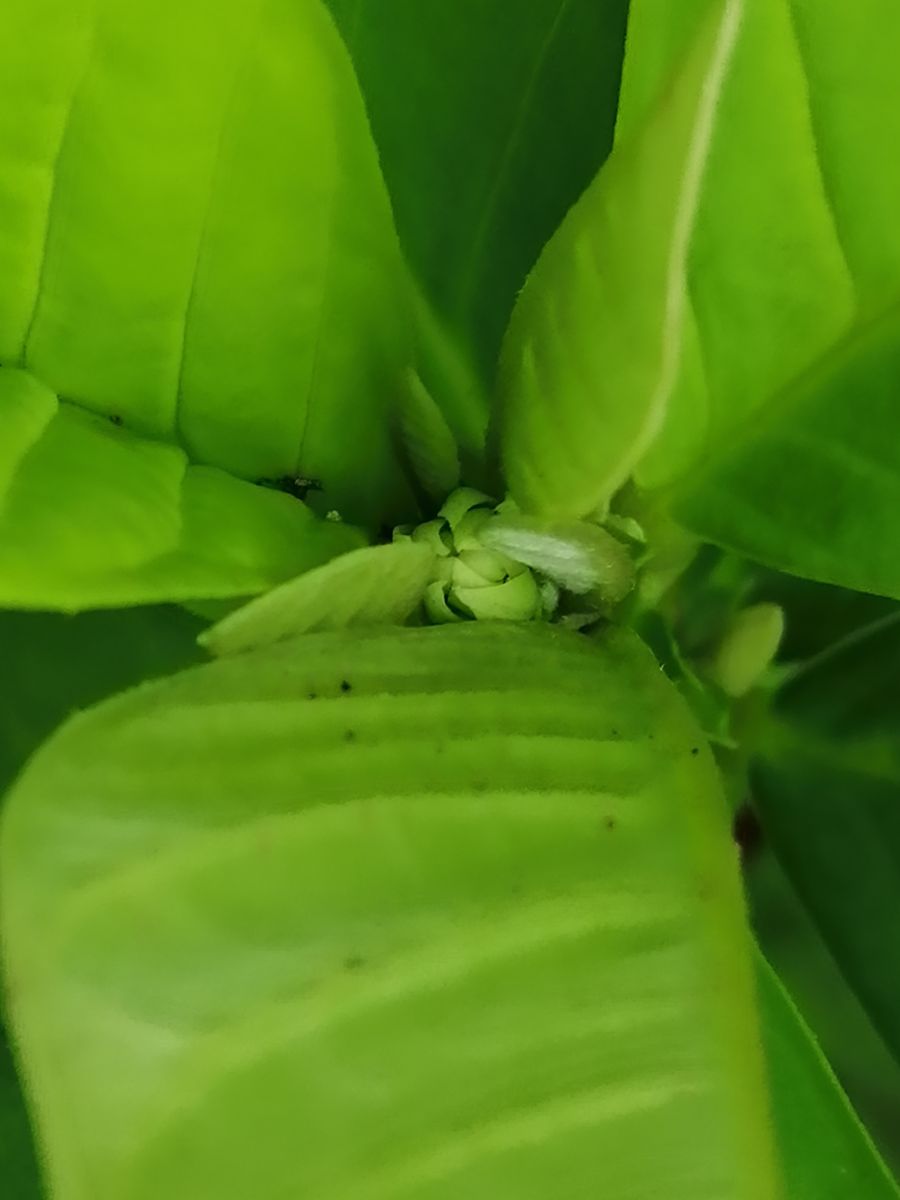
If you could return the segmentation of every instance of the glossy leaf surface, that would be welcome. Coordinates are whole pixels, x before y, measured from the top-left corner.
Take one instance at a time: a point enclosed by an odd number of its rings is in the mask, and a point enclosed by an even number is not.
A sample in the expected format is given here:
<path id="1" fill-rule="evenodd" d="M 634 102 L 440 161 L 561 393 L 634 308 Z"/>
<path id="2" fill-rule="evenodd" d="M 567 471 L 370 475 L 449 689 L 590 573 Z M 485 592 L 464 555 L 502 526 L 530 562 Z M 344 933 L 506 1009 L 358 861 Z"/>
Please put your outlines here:
<path id="1" fill-rule="evenodd" d="M 613 630 L 594 642 L 559 630 L 481 625 L 437 629 L 312 635 L 283 647 L 218 662 L 124 696 L 70 722 L 28 767 L 7 807 L 2 841 L 3 933 L 10 964 L 9 996 L 57 1200 L 279 1196 L 289 1193 L 363 1197 L 591 1197 L 628 1191 L 640 1200 L 776 1200 L 738 880 L 714 770 L 689 714 L 636 638 Z"/>
<path id="2" fill-rule="evenodd" d="M 169 443 L 139 437 L 99 416 L 57 399 L 25 372 L 0 369 L 0 423 L 9 411 L 18 428 L 29 430 L 27 445 L 21 441 L 0 499 L 0 606 L 70 610 L 169 599 L 223 598 L 253 594 L 362 543 L 362 535 L 349 525 L 317 519 L 305 505 L 272 489 L 252 485 L 213 468 L 190 465 L 183 451 Z"/>
<path id="3" fill-rule="evenodd" d="M 248 478 L 297 474 L 324 480 L 330 507 L 374 524 L 408 501 L 391 442 L 388 419 L 397 375 L 409 361 L 407 285 L 385 190 L 353 71 L 339 35 L 320 0 L 167 0 L 153 4 L 128 0 L 12 0 L 4 6 L 0 62 L 0 363 L 26 367 L 61 396 L 106 416 L 116 415 L 138 434 L 180 446 L 196 462 Z"/>

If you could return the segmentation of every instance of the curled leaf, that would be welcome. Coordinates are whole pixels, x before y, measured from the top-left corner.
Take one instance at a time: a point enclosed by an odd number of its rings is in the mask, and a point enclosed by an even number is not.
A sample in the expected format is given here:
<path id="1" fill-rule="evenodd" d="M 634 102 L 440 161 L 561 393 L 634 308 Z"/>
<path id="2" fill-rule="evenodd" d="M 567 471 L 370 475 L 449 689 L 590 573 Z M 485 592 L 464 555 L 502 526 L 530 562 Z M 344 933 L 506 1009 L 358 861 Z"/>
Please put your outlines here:
<path id="1" fill-rule="evenodd" d="M 612 535 L 595 525 L 573 521 L 546 521 L 522 515 L 502 513 L 490 518 L 479 534 L 482 543 L 536 569 L 566 590 L 580 596 L 595 592 L 607 603 L 616 603 L 625 597 L 634 585 L 634 566 L 627 548 Z"/>
<path id="2" fill-rule="evenodd" d="M 358 625 L 403 624 L 420 602 L 435 565 L 435 556 L 427 546 L 409 541 L 355 550 L 277 587 L 230 614 L 197 639 L 216 657 L 263 647 L 311 631 L 339 629 Z"/>

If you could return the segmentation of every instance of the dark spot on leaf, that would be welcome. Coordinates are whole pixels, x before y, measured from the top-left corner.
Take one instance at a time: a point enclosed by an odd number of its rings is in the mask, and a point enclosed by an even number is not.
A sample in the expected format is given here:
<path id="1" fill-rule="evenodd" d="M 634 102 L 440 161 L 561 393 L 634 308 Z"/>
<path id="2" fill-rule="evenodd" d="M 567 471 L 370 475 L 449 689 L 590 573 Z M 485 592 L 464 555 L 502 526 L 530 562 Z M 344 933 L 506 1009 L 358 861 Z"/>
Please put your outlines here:
<path id="1" fill-rule="evenodd" d="M 746 801 L 740 805 L 735 814 L 732 826 L 732 833 L 734 840 L 739 848 L 742 862 L 746 865 L 755 859 L 762 847 L 764 841 L 763 830 L 757 814 L 751 804 Z"/>
<path id="2" fill-rule="evenodd" d="M 356 735 L 355 730 L 349 729 L 344 732 L 344 740 L 348 742 L 352 742 L 356 740 Z"/>
<path id="3" fill-rule="evenodd" d="M 352 684 L 346 679 L 341 681 L 340 686 L 340 691 L 345 694 L 349 693 L 352 689 Z"/>
<path id="4" fill-rule="evenodd" d="M 353 971 L 358 970 L 364 966 L 366 961 L 364 957 L 358 954 L 354 954 L 346 957 L 344 961 L 344 966 L 346 970 Z"/>
<path id="5" fill-rule="evenodd" d="M 611 731 L 611 735 L 613 738 L 617 738 L 621 735 L 619 735 L 619 731 L 616 729 L 612 729 Z"/>
<path id="6" fill-rule="evenodd" d="M 259 478 L 256 485 L 280 491 L 302 501 L 306 499 L 308 492 L 320 492 L 324 490 L 322 482 L 317 479 L 300 476 L 293 476 L 288 475 L 275 478 Z"/>
<path id="7" fill-rule="evenodd" d="M 691 756 L 695 756 L 699 755 L 700 751 L 700 747 L 692 747 L 691 752 Z"/>
<path id="8" fill-rule="evenodd" d="M 121 426 L 123 423 L 123 419 L 121 415 L 113 413 L 114 414 L 109 414 L 109 419 L 112 424 L 116 426 Z"/>
<path id="9" fill-rule="evenodd" d="M 611 831 L 615 830 L 617 826 L 617 822 L 615 817 L 611 815 L 607 815 L 604 819 L 604 826 L 606 830 Z"/>

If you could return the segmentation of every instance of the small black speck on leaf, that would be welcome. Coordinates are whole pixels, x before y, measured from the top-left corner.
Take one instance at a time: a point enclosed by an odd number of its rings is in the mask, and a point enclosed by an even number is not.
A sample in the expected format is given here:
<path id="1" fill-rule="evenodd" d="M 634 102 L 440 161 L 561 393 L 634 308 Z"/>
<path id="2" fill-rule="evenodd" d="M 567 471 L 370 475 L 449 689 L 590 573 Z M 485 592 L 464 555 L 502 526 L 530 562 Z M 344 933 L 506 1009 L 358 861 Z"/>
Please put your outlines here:
<path id="1" fill-rule="evenodd" d="M 691 751 L 691 755 L 694 756 L 698 756 L 700 752 L 700 748 L 698 747 L 692 747 Z"/>
<path id="2" fill-rule="evenodd" d="M 349 693 L 352 689 L 352 684 L 346 679 L 341 681 L 340 686 L 340 691 L 345 694 Z"/>
<path id="3" fill-rule="evenodd" d="M 349 729 L 344 732 L 344 740 L 349 743 L 356 740 L 356 734 L 354 730 Z"/>
<path id="4" fill-rule="evenodd" d="M 611 815 L 607 815 L 604 820 L 604 826 L 606 830 L 611 831 L 615 830 L 617 826 L 617 822 L 615 817 Z"/>
<path id="5" fill-rule="evenodd" d="M 308 699 L 312 701 L 318 699 L 318 694 L 314 691 L 310 691 L 308 694 Z"/>
<path id="6" fill-rule="evenodd" d="M 109 415 L 109 419 L 112 424 L 116 426 L 121 426 L 123 423 L 123 419 L 121 415 L 113 413 Z"/>
<path id="7" fill-rule="evenodd" d="M 365 965 L 365 960 L 363 956 L 357 954 L 353 954 L 346 957 L 344 961 L 344 967 L 349 971 L 353 971 L 358 970 Z"/>

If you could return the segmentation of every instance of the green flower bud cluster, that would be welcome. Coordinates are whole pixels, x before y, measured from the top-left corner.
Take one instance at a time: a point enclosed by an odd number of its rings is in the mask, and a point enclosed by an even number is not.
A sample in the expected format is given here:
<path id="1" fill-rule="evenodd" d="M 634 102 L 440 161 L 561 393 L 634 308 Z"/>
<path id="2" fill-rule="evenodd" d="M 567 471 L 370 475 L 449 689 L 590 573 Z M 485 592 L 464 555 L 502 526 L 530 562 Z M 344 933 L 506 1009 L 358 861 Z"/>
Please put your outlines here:
<path id="1" fill-rule="evenodd" d="M 405 527 L 394 531 L 394 541 L 411 540 L 427 546 L 435 555 L 436 571 L 424 594 L 425 615 L 434 624 L 476 619 L 524 621 L 549 620 L 560 614 L 572 597 L 578 597 L 577 610 L 594 618 L 622 600 L 634 584 L 634 565 L 629 551 L 618 539 L 596 525 L 581 522 L 547 523 L 523 516 L 509 500 L 498 505 L 486 494 L 464 486 L 451 493 L 435 519 L 414 528 Z"/>
<path id="2" fill-rule="evenodd" d="M 551 615 L 557 593 L 544 587 L 528 567 L 505 554 L 488 548 L 481 543 L 479 535 L 494 513 L 494 500 L 471 488 L 460 488 L 451 494 L 436 518 L 411 530 L 396 530 L 394 541 L 409 539 L 427 545 L 436 555 L 436 574 L 423 595 L 425 612 L 431 622 L 440 624 L 475 619 L 528 621 Z"/>

